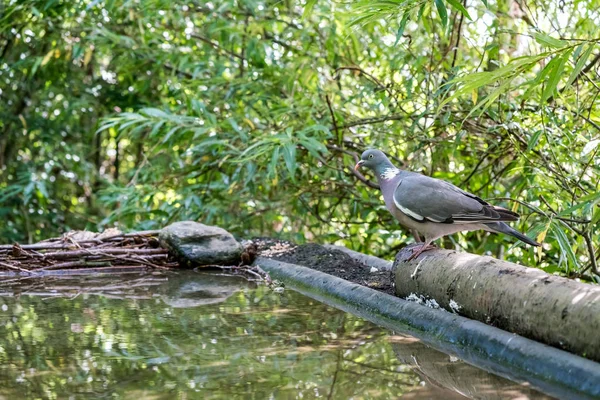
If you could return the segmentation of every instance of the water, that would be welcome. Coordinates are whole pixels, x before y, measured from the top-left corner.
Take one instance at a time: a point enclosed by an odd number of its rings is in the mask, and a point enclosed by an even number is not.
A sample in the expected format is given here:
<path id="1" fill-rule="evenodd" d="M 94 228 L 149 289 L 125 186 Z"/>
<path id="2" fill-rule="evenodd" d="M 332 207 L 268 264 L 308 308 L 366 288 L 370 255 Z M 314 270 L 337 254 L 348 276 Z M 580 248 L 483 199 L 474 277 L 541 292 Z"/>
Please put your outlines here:
<path id="1" fill-rule="evenodd" d="M 393 332 L 289 290 L 279 293 L 236 277 L 228 277 L 190 272 L 166 275 L 126 275 L 114 277 L 30 279 L 0 282 L 0 395 L 5 398 L 194 399 L 391 399 L 402 397 L 413 399 L 457 399 L 472 398 L 495 399 L 540 398 L 544 396 L 529 388 L 479 370 L 455 358 L 432 349 L 411 337 Z"/>

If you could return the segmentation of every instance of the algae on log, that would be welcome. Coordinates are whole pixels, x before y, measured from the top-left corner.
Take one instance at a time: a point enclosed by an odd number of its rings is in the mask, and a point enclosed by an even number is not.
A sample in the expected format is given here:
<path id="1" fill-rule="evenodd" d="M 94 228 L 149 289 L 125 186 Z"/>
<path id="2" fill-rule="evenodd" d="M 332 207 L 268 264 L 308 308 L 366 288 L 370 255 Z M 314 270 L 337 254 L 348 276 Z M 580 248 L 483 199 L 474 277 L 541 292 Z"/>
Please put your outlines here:
<path id="1" fill-rule="evenodd" d="M 404 248 L 397 256 L 394 265 L 396 293 L 399 297 L 406 298 L 412 294 L 434 300 L 442 307 L 459 314 L 600 362 L 600 287 L 582 283 L 548 274 L 541 270 L 525 267 L 493 258 L 446 250 L 427 251 L 414 260 L 406 261 L 412 252 Z"/>

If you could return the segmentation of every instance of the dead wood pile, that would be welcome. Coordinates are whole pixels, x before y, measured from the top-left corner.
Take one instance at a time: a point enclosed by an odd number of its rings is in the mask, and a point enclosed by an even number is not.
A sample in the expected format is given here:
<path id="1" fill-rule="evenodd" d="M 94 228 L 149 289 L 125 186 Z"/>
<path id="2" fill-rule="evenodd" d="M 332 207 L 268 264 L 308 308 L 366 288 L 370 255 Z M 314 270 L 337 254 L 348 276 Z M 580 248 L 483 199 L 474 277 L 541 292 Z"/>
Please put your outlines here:
<path id="1" fill-rule="evenodd" d="M 59 238 L 49 239 L 38 243 L 25 245 L 16 244 L 6 245 L 0 245 L 0 274 L 7 275 L 53 275 L 104 272 L 114 272 L 141 271 L 149 269 L 166 269 L 175 267 L 179 264 L 169 256 L 168 250 L 160 247 L 158 236 L 159 231 L 144 231 L 125 234 L 115 229 L 109 229 L 100 234 L 86 231 L 72 231 Z"/>

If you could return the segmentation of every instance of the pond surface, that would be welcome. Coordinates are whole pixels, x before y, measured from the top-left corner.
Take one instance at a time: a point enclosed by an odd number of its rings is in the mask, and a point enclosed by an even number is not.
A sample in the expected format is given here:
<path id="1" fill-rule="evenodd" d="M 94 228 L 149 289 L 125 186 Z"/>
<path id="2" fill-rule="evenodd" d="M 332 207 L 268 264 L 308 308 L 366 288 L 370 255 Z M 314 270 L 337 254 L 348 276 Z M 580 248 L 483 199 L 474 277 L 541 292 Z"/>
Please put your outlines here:
<path id="1" fill-rule="evenodd" d="M 130 275 L 90 278 L 70 277 L 0 281 L 0 395 L 5 398 L 192 399 L 391 399 L 402 397 L 409 399 L 509 399 L 546 398 L 526 385 L 520 385 L 475 368 L 453 357 L 430 348 L 414 338 L 393 332 L 289 290 L 277 293 L 263 286 L 257 287 L 241 278 L 189 272 L 165 275 Z"/>

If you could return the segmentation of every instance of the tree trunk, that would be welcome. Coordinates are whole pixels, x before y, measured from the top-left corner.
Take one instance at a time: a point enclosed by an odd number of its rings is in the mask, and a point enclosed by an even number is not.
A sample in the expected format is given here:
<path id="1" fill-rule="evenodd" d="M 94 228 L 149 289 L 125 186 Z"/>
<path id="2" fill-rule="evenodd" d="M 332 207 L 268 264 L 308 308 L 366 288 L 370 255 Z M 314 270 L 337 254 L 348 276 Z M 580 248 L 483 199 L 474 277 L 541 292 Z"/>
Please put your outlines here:
<path id="1" fill-rule="evenodd" d="M 412 294 L 427 299 L 434 299 L 441 307 L 459 314 L 600 362 L 600 287 L 590 285 L 548 274 L 540 270 L 525 267 L 493 258 L 445 250 L 427 251 L 413 261 L 405 261 L 412 252 L 404 248 L 397 256 L 394 265 L 396 293 L 399 297 L 406 298 Z"/>

